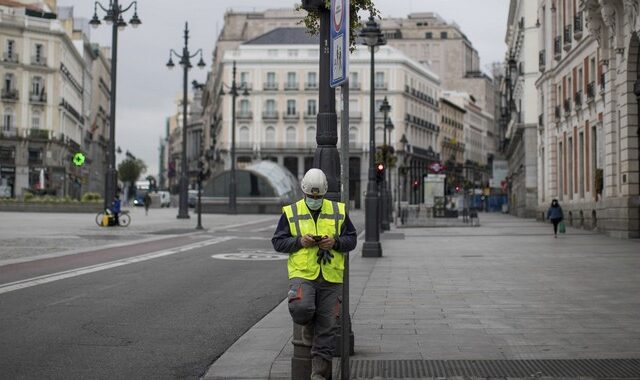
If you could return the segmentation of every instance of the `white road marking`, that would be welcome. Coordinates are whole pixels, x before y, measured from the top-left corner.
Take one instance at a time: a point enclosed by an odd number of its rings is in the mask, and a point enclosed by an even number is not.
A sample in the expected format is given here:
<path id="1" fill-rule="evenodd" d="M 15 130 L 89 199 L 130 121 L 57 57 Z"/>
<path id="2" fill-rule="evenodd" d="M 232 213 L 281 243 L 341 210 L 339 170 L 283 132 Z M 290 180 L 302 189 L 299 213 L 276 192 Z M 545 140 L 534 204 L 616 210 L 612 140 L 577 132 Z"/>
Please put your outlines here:
<path id="1" fill-rule="evenodd" d="M 272 225 L 274 226 L 269 226 L 262 228 L 254 230 L 254 231 L 258 232 L 267 231 L 275 231 L 276 225 Z"/>
<path id="2" fill-rule="evenodd" d="M 17 290 L 48 283 L 68 278 L 75 277 L 82 275 L 131 264 L 150 260 L 175 254 L 194 249 L 196 249 L 226 241 L 231 239 L 228 237 L 219 237 L 192 244 L 161 251 L 146 254 L 105 263 L 55 273 L 36 277 L 5 284 L 0 286 L 0 294 L 6 293 Z"/>

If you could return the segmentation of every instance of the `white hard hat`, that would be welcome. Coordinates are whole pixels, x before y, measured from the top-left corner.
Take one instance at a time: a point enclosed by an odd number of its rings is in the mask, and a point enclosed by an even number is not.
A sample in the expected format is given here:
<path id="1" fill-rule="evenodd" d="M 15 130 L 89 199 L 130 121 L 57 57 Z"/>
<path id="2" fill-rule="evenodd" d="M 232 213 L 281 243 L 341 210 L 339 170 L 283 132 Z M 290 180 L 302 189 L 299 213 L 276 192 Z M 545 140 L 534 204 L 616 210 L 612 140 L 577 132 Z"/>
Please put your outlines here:
<path id="1" fill-rule="evenodd" d="M 305 174 L 301 182 L 301 186 L 303 193 L 313 195 L 325 195 L 328 190 L 328 183 L 325 175 L 323 171 L 316 168 L 312 168 Z"/>

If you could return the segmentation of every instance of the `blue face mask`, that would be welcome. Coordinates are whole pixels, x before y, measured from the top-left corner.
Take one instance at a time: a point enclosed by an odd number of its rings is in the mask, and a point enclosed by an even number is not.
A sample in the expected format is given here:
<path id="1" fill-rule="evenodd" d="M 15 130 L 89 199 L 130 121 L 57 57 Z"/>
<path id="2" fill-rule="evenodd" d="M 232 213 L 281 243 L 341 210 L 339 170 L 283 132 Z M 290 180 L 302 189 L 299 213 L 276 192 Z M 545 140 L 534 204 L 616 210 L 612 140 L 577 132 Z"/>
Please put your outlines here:
<path id="1" fill-rule="evenodd" d="M 322 205 L 323 200 L 322 198 L 318 199 L 314 199 L 306 197 L 305 196 L 305 201 L 309 209 L 314 211 L 320 209 Z"/>

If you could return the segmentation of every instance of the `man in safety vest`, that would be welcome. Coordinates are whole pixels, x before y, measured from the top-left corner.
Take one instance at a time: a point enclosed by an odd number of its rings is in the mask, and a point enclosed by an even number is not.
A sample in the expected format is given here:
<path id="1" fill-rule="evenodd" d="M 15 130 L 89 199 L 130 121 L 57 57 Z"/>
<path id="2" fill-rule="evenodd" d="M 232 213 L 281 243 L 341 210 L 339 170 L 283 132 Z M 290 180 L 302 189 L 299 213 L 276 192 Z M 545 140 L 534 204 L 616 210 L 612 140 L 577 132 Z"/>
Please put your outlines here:
<path id="1" fill-rule="evenodd" d="M 288 264 L 288 277 L 290 281 L 288 296 L 288 308 L 294 322 L 303 326 L 302 334 L 303 342 L 311 345 L 312 367 L 311 380 L 323 380 L 331 377 L 331 361 L 334 349 L 334 337 L 336 330 L 336 322 L 340 316 L 344 263 L 343 253 L 355 249 L 357 241 L 357 233 L 346 212 L 344 203 L 323 199 L 329 187 L 326 177 L 322 170 L 313 168 L 307 172 L 300 183 L 305 197 L 293 204 L 283 207 L 283 212 L 272 240 L 275 251 L 289 253 Z"/>

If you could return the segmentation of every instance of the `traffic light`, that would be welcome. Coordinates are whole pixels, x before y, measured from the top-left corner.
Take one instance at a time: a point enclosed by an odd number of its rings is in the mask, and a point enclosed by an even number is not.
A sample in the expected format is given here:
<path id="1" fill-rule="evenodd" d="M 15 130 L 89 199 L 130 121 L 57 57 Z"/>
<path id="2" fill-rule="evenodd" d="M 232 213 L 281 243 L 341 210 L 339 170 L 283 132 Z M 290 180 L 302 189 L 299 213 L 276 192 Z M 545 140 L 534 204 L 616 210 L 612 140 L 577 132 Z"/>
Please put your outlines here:
<path id="1" fill-rule="evenodd" d="M 460 192 L 460 186 L 458 185 L 455 186 L 455 191 L 456 193 Z"/>
<path id="2" fill-rule="evenodd" d="M 385 165 L 383 163 L 380 163 L 376 164 L 376 177 L 378 182 L 381 182 L 384 178 Z"/>
<path id="3" fill-rule="evenodd" d="M 86 157 L 83 153 L 79 152 L 77 153 L 75 153 L 72 159 L 74 165 L 79 167 L 84 165 L 86 158 Z"/>
<path id="4" fill-rule="evenodd" d="M 418 180 L 417 179 L 413 181 L 412 186 L 414 191 L 417 190 L 418 190 L 420 184 Z"/>

